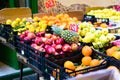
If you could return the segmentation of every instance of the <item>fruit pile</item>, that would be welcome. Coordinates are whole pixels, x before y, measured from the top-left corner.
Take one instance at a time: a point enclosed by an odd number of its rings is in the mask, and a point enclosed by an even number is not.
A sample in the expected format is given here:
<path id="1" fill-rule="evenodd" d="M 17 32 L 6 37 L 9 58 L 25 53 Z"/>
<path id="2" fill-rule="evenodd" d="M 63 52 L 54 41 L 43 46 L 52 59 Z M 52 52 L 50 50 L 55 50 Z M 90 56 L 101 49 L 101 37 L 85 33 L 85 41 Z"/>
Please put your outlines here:
<path id="1" fill-rule="evenodd" d="M 59 14 L 55 16 L 44 16 L 39 20 L 44 21 L 46 22 L 48 26 L 56 25 L 57 26 L 62 26 L 60 25 L 64 26 L 64 29 L 68 29 L 69 28 L 69 24 L 75 22 L 79 22 L 77 18 L 75 17 L 71 17 L 67 14 Z"/>
<path id="2" fill-rule="evenodd" d="M 79 41 L 81 42 L 88 43 L 92 43 L 93 47 L 97 49 L 101 48 L 105 48 L 103 47 L 108 46 L 106 44 L 114 40 L 115 40 L 115 36 L 114 35 L 109 33 L 108 30 L 109 29 L 96 30 L 92 24 L 88 22 L 84 22 L 80 24 L 78 31 L 79 37 Z"/>
<path id="3" fill-rule="evenodd" d="M 105 9 L 101 10 L 92 10 L 86 14 L 91 15 L 93 15 L 97 18 L 107 18 L 111 20 L 114 20 L 116 22 L 120 21 L 120 12 L 113 9 Z"/>
<path id="4" fill-rule="evenodd" d="M 63 26 L 64 29 L 68 29 L 70 24 L 70 23 L 77 22 L 78 22 L 77 18 L 75 17 L 71 18 L 68 14 L 59 14 L 55 16 L 44 16 L 41 18 L 37 17 L 31 18 L 22 18 L 24 19 L 17 18 L 13 21 L 9 19 L 6 21 L 7 26 L 8 25 L 11 25 L 14 31 L 16 31 L 20 34 L 19 35 L 26 30 L 29 30 L 31 32 L 36 32 L 34 33 L 38 32 L 45 31 L 47 26 L 57 25 L 58 26 Z"/>
<path id="5" fill-rule="evenodd" d="M 46 52 L 46 55 L 44 56 L 49 57 L 49 55 L 58 55 L 66 53 L 70 53 L 70 52 L 78 50 L 78 44 L 74 43 L 70 44 L 66 43 L 63 38 L 61 38 L 57 35 L 49 33 L 43 32 L 41 32 L 33 33 L 27 30 L 27 32 L 26 30 L 23 34 L 22 33 L 19 37 L 27 41 L 30 41 L 31 48 L 32 47 L 40 51 L 45 52 Z"/>
<path id="6" fill-rule="evenodd" d="M 78 63 L 81 63 L 76 66 L 73 61 L 68 60 L 64 62 L 64 68 L 66 68 L 66 72 L 70 73 L 70 72 L 74 71 L 78 71 L 89 67 L 94 67 L 99 65 L 104 61 L 101 57 L 101 59 L 94 58 L 90 56 L 93 54 L 92 49 L 91 47 L 86 45 L 86 47 L 85 45 L 82 49 L 82 53 L 83 57 L 82 58 Z M 80 54 L 80 56 L 81 56 L 81 55 Z M 78 73 L 79 75 L 79 72 Z"/>
<path id="7" fill-rule="evenodd" d="M 120 47 L 117 46 L 113 46 L 111 47 L 106 50 L 106 54 L 109 56 L 113 57 L 119 60 L 120 60 Z"/>
<path id="8" fill-rule="evenodd" d="M 16 18 L 14 21 L 8 20 L 6 22 L 7 25 L 11 25 L 13 30 L 13 31 L 17 31 L 19 36 L 21 34 L 25 31 L 28 30 L 31 32 L 35 32 L 34 33 L 42 31 L 45 31 L 47 26 L 47 25 L 44 21 L 40 21 L 40 18 L 36 17 L 32 18 L 34 19 L 30 18 L 22 18 L 24 19 Z"/>

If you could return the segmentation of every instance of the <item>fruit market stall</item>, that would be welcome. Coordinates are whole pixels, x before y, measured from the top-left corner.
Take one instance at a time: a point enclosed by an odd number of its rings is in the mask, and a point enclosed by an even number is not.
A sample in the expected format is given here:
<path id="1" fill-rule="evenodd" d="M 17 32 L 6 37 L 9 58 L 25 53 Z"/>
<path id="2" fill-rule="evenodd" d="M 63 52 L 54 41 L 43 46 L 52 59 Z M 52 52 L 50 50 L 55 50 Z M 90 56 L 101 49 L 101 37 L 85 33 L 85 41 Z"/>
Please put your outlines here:
<path id="1" fill-rule="evenodd" d="M 19 17 L 13 20 L 11 19 L 6 20 L 6 24 L 1 24 L 0 28 L 1 32 L 0 31 L 0 36 L 7 40 L 7 42 L 13 46 L 14 46 L 15 50 L 16 50 L 18 59 L 21 63 L 23 65 L 24 64 L 32 68 L 36 72 L 41 75 L 48 80 L 50 80 L 51 76 L 56 80 L 61 80 L 70 78 L 75 77 L 78 75 L 85 74 L 90 72 L 97 71 L 103 69 L 105 69 L 110 66 L 114 66 L 118 68 L 120 71 L 120 66 L 119 68 L 120 63 L 119 58 L 120 60 L 120 53 L 119 51 L 120 47 L 119 40 L 119 36 L 115 37 L 117 36 L 114 34 L 119 34 L 119 28 L 112 30 L 118 30 L 114 32 L 109 31 L 111 27 L 115 27 L 117 26 L 111 25 L 114 24 L 118 24 L 117 22 L 120 22 L 119 18 L 115 19 L 117 18 L 115 16 L 119 17 L 120 12 L 116 11 L 113 9 L 103 9 L 98 11 L 96 10 L 92 10 L 89 12 L 83 15 L 83 20 L 80 21 L 75 15 L 75 17 L 71 17 L 70 15 L 66 13 L 62 13 L 54 15 L 44 15 L 40 17 L 35 16 L 30 18 L 19 18 Z M 110 13 L 108 17 L 105 15 L 108 11 L 113 14 L 117 14 L 113 17 Z M 22 66 L 21 67 L 21 80 L 22 78 Z M 110 22 L 110 21 L 112 17 L 113 23 Z M 105 12 L 104 13 L 100 15 L 101 12 Z M 120 27 L 119 25 L 117 27 Z M 1 34 L 4 33 L 6 34 Z"/>

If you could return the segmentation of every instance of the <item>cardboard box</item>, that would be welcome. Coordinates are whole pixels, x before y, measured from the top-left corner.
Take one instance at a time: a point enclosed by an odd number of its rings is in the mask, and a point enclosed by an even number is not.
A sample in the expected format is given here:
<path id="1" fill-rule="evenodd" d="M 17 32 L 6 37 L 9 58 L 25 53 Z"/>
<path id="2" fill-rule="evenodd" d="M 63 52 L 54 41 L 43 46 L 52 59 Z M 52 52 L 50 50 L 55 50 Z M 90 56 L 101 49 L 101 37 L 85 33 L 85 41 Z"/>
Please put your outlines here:
<path id="1" fill-rule="evenodd" d="M 23 8 L 5 8 L 1 10 L 0 11 L 0 23 L 4 23 L 3 24 L 5 23 L 7 19 L 9 19 L 13 20 L 17 18 L 25 18 L 32 17 L 31 9 L 30 8 L 26 8 L 22 7 Z"/>

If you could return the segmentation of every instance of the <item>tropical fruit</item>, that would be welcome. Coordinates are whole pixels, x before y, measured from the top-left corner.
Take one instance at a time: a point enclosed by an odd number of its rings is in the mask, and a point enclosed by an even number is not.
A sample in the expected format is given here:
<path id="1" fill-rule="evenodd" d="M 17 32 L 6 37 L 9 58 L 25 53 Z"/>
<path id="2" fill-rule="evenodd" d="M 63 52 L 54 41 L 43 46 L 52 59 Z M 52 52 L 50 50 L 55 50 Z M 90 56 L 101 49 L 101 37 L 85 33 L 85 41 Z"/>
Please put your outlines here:
<path id="1" fill-rule="evenodd" d="M 71 44 L 74 43 L 78 43 L 79 41 L 79 35 L 77 33 L 70 30 L 63 30 L 58 27 L 54 26 L 53 25 L 52 29 L 54 33 L 60 36 L 61 36 L 61 39 L 62 37 L 65 41 L 66 42 Z"/>

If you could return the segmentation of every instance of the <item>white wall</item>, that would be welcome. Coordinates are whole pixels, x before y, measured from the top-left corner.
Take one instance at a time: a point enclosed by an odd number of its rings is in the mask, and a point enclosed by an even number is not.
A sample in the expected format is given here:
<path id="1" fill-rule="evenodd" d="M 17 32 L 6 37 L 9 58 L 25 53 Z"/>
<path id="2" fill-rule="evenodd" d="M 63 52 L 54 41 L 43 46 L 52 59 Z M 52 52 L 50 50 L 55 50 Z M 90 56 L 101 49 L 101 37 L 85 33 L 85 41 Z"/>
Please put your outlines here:
<path id="1" fill-rule="evenodd" d="M 108 7 L 106 6 L 113 5 L 120 4 L 120 0 L 55 0 L 61 2 L 63 5 L 68 6 L 72 4 L 77 4 L 75 3 L 83 4 L 87 4 L 92 7 L 99 6 Z"/>

